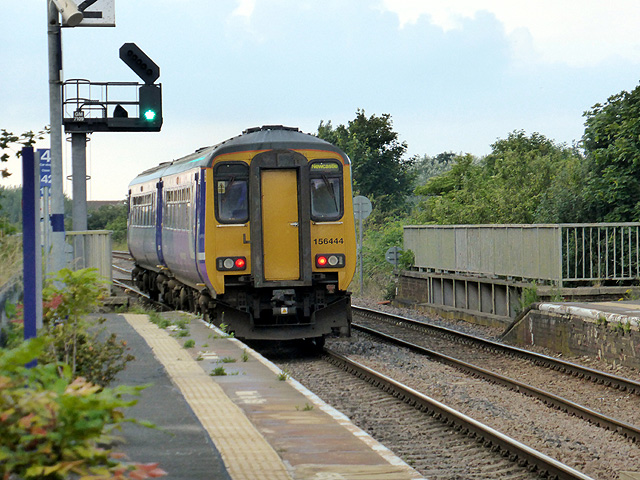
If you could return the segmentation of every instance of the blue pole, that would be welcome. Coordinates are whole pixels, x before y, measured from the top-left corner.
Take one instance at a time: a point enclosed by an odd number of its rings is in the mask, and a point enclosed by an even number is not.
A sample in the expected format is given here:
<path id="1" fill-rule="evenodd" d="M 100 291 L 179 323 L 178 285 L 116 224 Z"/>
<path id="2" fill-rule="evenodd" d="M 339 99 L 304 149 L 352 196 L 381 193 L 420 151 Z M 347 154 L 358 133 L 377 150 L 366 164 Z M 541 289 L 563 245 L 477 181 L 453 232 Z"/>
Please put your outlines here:
<path id="1" fill-rule="evenodd" d="M 36 235 L 37 231 L 36 224 L 39 220 L 39 214 L 36 217 L 36 208 L 39 213 L 39 205 L 36 205 L 36 188 L 39 193 L 39 182 L 36 186 L 36 172 L 34 151 L 32 147 L 24 147 L 22 151 L 23 184 L 22 195 L 23 225 L 23 271 L 24 293 L 24 339 L 36 338 L 37 333 L 36 329 L 37 315 L 37 257 L 39 253 L 39 240 Z"/>

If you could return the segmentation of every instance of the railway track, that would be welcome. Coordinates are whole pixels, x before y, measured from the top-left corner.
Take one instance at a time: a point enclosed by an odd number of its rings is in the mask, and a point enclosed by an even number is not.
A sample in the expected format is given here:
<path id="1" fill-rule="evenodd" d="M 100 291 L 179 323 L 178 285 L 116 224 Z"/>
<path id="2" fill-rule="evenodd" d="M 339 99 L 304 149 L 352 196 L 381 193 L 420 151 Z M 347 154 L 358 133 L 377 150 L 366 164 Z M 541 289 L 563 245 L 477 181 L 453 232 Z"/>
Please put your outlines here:
<path id="1" fill-rule="evenodd" d="M 132 260 L 132 258 L 129 252 L 127 251 L 121 251 L 113 250 L 112 253 L 112 257 L 117 258 L 128 260 Z"/>
<path id="2" fill-rule="evenodd" d="M 385 341 L 408 349 L 454 367 L 478 378 L 482 378 L 493 383 L 524 394 L 537 399 L 564 412 L 620 434 L 635 441 L 640 440 L 640 427 L 607 415 L 537 387 L 479 366 L 402 339 L 376 329 L 354 323 L 351 327 Z M 630 385 L 629 390 L 637 391 L 634 386 L 635 382 L 631 380 L 612 376 L 603 372 L 599 372 L 600 376 L 605 375 L 612 378 L 608 385 Z M 381 313 L 370 310 L 369 316 L 373 311 L 378 318 L 383 318 Z M 487 347 L 493 350 L 495 342 L 489 342 Z M 572 364 L 573 370 L 579 370 L 581 366 Z M 386 316 L 385 318 L 395 321 L 396 316 Z M 477 343 L 483 343 L 484 339 L 477 338 Z M 468 339 L 469 334 L 463 334 L 462 338 Z M 579 377 L 584 378 L 588 375 L 584 373 Z M 542 356 L 535 354 L 537 359 Z M 540 360 L 537 364 L 544 364 Z M 405 322 L 406 318 L 400 321 Z M 530 360 L 529 356 L 525 357 Z"/>
<path id="3" fill-rule="evenodd" d="M 435 480 L 470 478 L 477 479 L 496 479 L 525 480 L 541 478 L 584 480 L 592 478 L 581 472 L 529 447 L 405 384 L 362 363 L 340 354 L 329 348 L 325 348 L 325 355 L 321 358 L 302 357 L 284 360 L 274 359 L 281 367 L 325 400 L 350 417 L 354 422 L 392 450 L 427 478 Z"/>
<path id="4" fill-rule="evenodd" d="M 127 265 L 134 262 L 129 252 L 121 251 L 112 251 L 112 258 L 119 260 L 120 265 L 118 265 L 114 262 L 112 265 L 112 269 L 119 273 L 124 274 L 126 278 L 113 278 L 113 284 L 127 293 L 131 293 L 140 298 L 143 298 L 145 302 L 150 303 L 155 308 L 161 311 L 168 311 L 172 309 L 162 303 L 151 299 L 149 295 L 132 286 L 131 281 L 131 269 L 121 265 Z"/>
<path id="5" fill-rule="evenodd" d="M 588 379 L 595 383 L 634 393 L 640 396 L 640 382 L 611 374 L 560 359 L 468 334 L 444 327 L 401 316 L 388 314 L 383 312 L 362 307 L 352 306 L 353 312 L 363 318 L 379 320 L 398 325 L 404 325 L 408 328 L 420 331 L 425 331 L 432 335 L 452 339 L 459 344 L 473 345 L 491 352 L 496 352 L 526 360 L 532 363 L 580 378 Z"/>
<path id="6" fill-rule="evenodd" d="M 383 374 L 330 350 L 326 350 L 330 362 L 346 370 L 369 383 L 373 384 L 402 401 L 442 422 L 465 436 L 474 438 L 476 442 L 495 453 L 499 453 L 503 457 L 509 457 L 509 461 L 516 462 L 520 466 L 526 466 L 529 471 L 538 473 L 545 478 L 570 479 L 589 479 L 590 477 L 509 437 L 414 389 Z"/>
<path id="7" fill-rule="evenodd" d="M 418 328 L 407 328 L 403 318 L 394 317 L 390 319 L 384 314 L 372 310 L 368 317 L 385 315 L 386 333 L 379 334 L 369 325 L 367 329 L 360 329 L 356 324 L 364 322 L 355 311 L 352 342 L 329 342 L 329 346 L 354 359 L 408 384 L 413 388 L 426 392 L 431 396 L 472 416 L 511 436 L 596 478 L 618 478 L 618 472 L 637 469 L 640 464 L 640 449 L 637 423 L 640 401 L 632 391 L 636 380 L 620 378 L 605 372 L 598 372 L 614 381 L 600 383 L 585 380 L 594 369 L 586 369 L 589 375 L 560 375 L 557 371 L 541 368 L 535 363 L 504 355 L 496 355 L 496 349 L 471 348 L 469 335 L 463 333 L 464 343 L 452 341 L 460 332 L 437 336 L 433 342 L 439 345 L 448 344 L 449 355 L 442 355 L 439 347 L 424 349 L 425 338 L 430 337 Z M 599 408 L 586 408 L 578 402 L 568 402 L 562 397 L 528 385 L 540 380 L 545 377 L 552 392 L 570 390 L 573 396 Z M 492 372 L 494 365 L 511 372 L 516 382 Z M 390 341 L 387 337 L 391 331 L 395 337 L 403 337 L 403 341 Z M 602 409 L 608 409 L 621 415 L 601 414 Z M 624 390 L 615 387 L 621 384 L 630 385 Z M 452 357 L 465 356 L 467 362 Z M 494 384 L 504 385 L 508 388 L 496 388 Z M 551 409 L 540 402 L 557 407 Z M 516 368 L 514 362 L 525 364 Z M 584 422 L 574 417 L 583 418 L 591 423 Z"/>

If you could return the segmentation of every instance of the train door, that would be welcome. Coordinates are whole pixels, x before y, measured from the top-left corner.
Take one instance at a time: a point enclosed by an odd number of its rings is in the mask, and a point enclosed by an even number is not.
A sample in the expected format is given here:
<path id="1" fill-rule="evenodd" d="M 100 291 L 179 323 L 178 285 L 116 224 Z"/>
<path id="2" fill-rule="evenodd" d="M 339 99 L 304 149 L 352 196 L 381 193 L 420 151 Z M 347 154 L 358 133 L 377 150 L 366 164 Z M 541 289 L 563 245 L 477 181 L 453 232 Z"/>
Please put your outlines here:
<path id="1" fill-rule="evenodd" d="M 272 150 L 255 155 L 250 164 L 251 220 L 252 270 L 256 287 L 278 287 L 304 285 L 311 285 L 310 238 L 309 220 L 308 161 L 302 154 L 288 150 Z"/>
<path id="2" fill-rule="evenodd" d="M 276 170 L 262 170 L 261 175 L 261 192 L 263 239 L 264 279 L 268 281 L 297 280 L 300 278 L 299 224 L 298 205 L 298 190 L 297 171 L 293 169 L 280 169 Z"/>

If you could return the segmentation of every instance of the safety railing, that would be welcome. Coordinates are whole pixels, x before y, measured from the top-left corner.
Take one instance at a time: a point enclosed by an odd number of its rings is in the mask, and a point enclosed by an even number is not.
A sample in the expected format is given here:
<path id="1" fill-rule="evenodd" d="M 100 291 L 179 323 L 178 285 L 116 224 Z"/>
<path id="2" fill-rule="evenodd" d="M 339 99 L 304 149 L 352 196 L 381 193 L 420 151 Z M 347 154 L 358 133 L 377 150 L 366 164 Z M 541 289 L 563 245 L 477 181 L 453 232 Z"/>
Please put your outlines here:
<path id="1" fill-rule="evenodd" d="M 72 270 L 79 270 L 85 268 L 96 268 L 101 276 L 110 284 L 112 283 L 112 232 L 105 230 L 93 230 L 89 231 L 70 231 L 65 234 L 67 245 L 67 266 Z"/>
<path id="2" fill-rule="evenodd" d="M 609 281 L 630 283 L 640 278 L 640 223 L 596 223 L 588 224 L 498 225 L 404 226 L 404 248 L 414 251 L 416 269 L 428 271 L 445 272 L 493 277 L 518 278 L 563 286 L 568 283 L 585 284 L 603 283 Z"/>

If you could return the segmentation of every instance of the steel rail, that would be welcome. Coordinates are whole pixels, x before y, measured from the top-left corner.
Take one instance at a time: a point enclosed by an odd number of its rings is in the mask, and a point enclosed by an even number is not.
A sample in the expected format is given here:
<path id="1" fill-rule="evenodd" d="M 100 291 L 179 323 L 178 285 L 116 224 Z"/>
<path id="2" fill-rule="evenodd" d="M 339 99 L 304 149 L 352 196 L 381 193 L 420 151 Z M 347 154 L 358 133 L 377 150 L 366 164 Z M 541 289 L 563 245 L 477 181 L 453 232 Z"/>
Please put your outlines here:
<path id="1" fill-rule="evenodd" d="M 115 279 L 112 280 L 114 285 L 122 289 L 126 292 L 128 291 L 134 293 L 139 296 L 144 298 L 156 306 L 161 308 L 165 311 L 173 310 L 166 305 L 160 302 L 154 300 L 150 298 L 150 296 L 134 287 L 126 284 Z"/>
<path id="2" fill-rule="evenodd" d="M 515 440 L 488 426 L 481 423 L 422 393 L 370 368 L 325 348 L 325 352 L 328 356 L 331 363 L 382 389 L 405 402 L 443 422 L 453 426 L 464 434 L 473 436 L 480 440 L 488 448 L 496 448 L 512 457 L 512 460 L 521 460 L 527 463 L 531 468 L 545 473 L 548 477 L 560 480 L 593 480 L 592 478 L 562 463 Z"/>
<path id="3" fill-rule="evenodd" d="M 117 266 L 112 264 L 112 269 L 116 270 L 122 273 L 131 274 L 133 270 L 129 270 L 122 267 Z"/>
<path id="4" fill-rule="evenodd" d="M 476 377 L 483 378 L 491 382 L 540 400 L 546 404 L 596 425 L 618 433 L 635 441 L 640 440 L 640 428 L 633 425 L 603 414 L 559 396 L 541 389 L 463 361 L 437 352 L 368 327 L 352 323 L 351 327 L 394 344 L 433 358 L 442 363 L 455 367 Z"/>
<path id="5" fill-rule="evenodd" d="M 406 317 L 391 314 L 353 305 L 352 310 L 357 314 L 367 317 L 409 324 L 412 328 L 420 328 L 432 331 L 444 336 L 448 336 L 458 341 L 476 344 L 486 349 L 526 359 L 538 365 L 567 373 L 618 389 L 622 391 L 627 391 L 640 395 L 640 382 L 618 376 L 563 360 L 505 344 L 485 339 L 444 327 L 427 323 Z"/>

